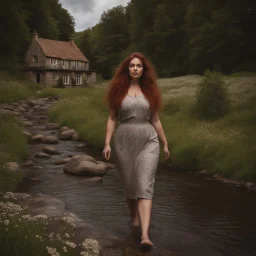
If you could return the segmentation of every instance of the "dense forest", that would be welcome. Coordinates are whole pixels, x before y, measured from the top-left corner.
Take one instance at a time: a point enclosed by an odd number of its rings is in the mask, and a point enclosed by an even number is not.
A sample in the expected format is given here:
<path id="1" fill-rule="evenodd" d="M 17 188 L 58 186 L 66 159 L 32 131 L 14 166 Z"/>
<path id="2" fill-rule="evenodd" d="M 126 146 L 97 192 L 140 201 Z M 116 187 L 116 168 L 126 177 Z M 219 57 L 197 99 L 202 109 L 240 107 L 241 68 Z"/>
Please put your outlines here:
<path id="1" fill-rule="evenodd" d="M 134 51 L 139 51 L 143 53 L 152 61 L 156 68 L 159 76 L 166 77 L 188 74 L 202 74 L 206 68 L 227 73 L 242 71 L 256 71 L 256 0 L 250 0 L 131 0 L 126 7 L 118 6 L 103 13 L 97 25 L 82 32 L 76 33 L 76 42 L 91 62 L 91 68 L 95 69 L 106 78 L 110 78 L 114 69 L 123 57 Z"/>
<path id="2" fill-rule="evenodd" d="M 69 40 L 69 37 L 74 34 L 74 27 L 75 25 L 73 17 L 69 14 L 67 10 L 62 7 L 58 0 L 12 0 L 10 1 L 4 1 L 1 3 L 0 14 L 0 56 L 1 60 L 0 65 L 0 69 L 8 69 L 19 68 L 23 62 L 27 50 L 31 41 L 33 31 L 36 30 L 40 37 L 59 40 Z"/>
<path id="3" fill-rule="evenodd" d="M 40 37 L 61 40 L 69 40 L 69 37 L 75 34 L 76 43 L 90 61 L 90 67 L 100 73 L 106 79 L 111 78 L 114 68 L 127 55 L 134 51 L 139 51 L 143 53 L 152 61 L 156 68 L 159 76 L 166 77 L 190 74 L 202 74 L 206 68 L 227 73 L 242 71 L 256 71 L 256 0 L 142 0 L 131 0 L 126 7 L 118 6 L 108 10 L 103 13 L 99 22 L 93 27 L 81 32 L 74 32 L 74 19 L 61 5 L 58 0 L 13 0 L 2 2 L 0 12 L 0 54 L 1 60 L 0 69 L 10 69 L 23 62 L 25 53 L 29 45 L 33 31 L 37 31 Z"/>

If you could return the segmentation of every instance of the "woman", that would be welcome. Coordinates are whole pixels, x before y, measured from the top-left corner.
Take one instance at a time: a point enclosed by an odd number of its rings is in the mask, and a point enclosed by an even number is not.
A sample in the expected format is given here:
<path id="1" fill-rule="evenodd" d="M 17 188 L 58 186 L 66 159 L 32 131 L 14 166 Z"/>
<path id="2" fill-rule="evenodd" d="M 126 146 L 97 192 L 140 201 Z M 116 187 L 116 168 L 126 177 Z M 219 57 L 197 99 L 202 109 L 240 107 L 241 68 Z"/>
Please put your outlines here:
<path id="1" fill-rule="evenodd" d="M 116 153 L 119 170 L 124 187 L 124 190 L 131 216 L 132 225 L 137 226 L 141 225 L 142 236 L 141 237 L 141 245 L 152 246 L 153 244 L 150 240 L 148 234 L 152 205 L 152 201 L 155 177 L 159 156 L 159 145 L 158 136 L 162 142 L 164 147 L 164 158 L 168 160 L 169 156 L 168 144 L 159 117 L 158 112 L 161 106 L 161 99 L 159 90 L 156 83 L 156 77 L 154 69 L 149 61 L 140 53 L 133 53 L 122 62 L 116 72 L 110 84 L 110 88 L 107 97 L 110 111 L 106 127 L 106 136 L 104 149 L 102 153 L 106 160 L 110 160 L 111 150 L 110 143 L 118 119 L 119 124 L 114 137 L 114 146 Z"/>

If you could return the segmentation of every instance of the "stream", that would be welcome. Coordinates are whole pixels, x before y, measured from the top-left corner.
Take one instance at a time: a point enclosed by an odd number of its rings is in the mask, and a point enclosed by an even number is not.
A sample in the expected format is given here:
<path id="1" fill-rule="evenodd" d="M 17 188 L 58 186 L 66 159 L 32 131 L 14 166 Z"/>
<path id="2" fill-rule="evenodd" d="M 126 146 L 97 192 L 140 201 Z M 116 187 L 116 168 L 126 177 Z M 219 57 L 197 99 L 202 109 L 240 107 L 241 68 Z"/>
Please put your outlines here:
<path id="1" fill-rule="evenodd" d="M 30 175 L 18 186 L 18 192 L 24 192 L 32 195 L 45 194 L 55 197 L 64 201 L 68 210 L 74 213 L 81 219 L 91 223 L 96 227 L 102 227 L 110 233 L 122 240 L 122 255 L 141 255 L 216 256 L 251 256 L 256 255 L 256 195 L 231 185 L 227 185 L 209 177 L 196 175 L 188 172 L 173 170 L 167 166 L 160 163 L 157 170 L 150 230 L 150 237 L 154 244 L 153 249 L 146 253 L 139 253 L 137 249 L 140 235 L 138 231 L 132 231 L 129 225 L 129 214 L 123 194 L 118 173 L 116 169 L 109 170 L 101 182 L 88 182 L 85 177 L 77 177 L 63 173 L 63 165 L 54 165 L 53 161 L 78 154 L 86 153 L 100 160 L 101 151 L 87 146 L 81 141 L 60 141 L 55 147 L 60 151 L 60 155 L 54 155 L 49 159 L 34 158 L 35 153 L 41 151 L 45 144 L 33 144 L 29 145 L 30 158 L 35 162 L 34 166 L 27 168 Z M 26 113 L 25 117 L 35 124 L 29 128 L 33 134 L 58 135 L 59 130 L 45 130 L 45 123 L 49 122 L 47 118 L 47 112 L 38 110 Z"/>

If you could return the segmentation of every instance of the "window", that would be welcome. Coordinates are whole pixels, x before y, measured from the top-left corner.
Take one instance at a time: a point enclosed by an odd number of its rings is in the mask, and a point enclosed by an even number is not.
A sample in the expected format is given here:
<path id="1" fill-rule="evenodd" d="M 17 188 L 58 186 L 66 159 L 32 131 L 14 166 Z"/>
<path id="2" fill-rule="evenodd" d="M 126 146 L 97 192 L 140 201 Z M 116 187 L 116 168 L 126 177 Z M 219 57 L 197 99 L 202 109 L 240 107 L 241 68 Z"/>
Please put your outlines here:
<path id="1" fill-rule="evenodd" d="M 51 65 L 57 65 L 57 59 L 52 58 L 50 59 Z"/>
<path id="2" fill-rule="evenodd" d="M 67 66 L 67 61 L 66 60 L 62 60 L 62 64 L 63 66 Z"/>
<path id="3" fill-rule="evenodd" d="M 82 85 L 82 76 L 80 75 L 76 75 L 76 85 Z"/>
<path id="4" fill-rule="evenodd" d="M 53 75 L 53 80 L 58 80 L 59 78 L 59 76 L 57 72 L 54 72 Z"/>
<path id="5" fill-rule="evenodd" d="M 64 77 L 63 75 L 63 84 L 69 84 L 69 75 L 65 75 Z"/>
<path id="6" fill-rule="evenodd" d="M 38 63 L 38 56 L 34 55 L 33 57 L 33 61 L 34 63 Z"/>

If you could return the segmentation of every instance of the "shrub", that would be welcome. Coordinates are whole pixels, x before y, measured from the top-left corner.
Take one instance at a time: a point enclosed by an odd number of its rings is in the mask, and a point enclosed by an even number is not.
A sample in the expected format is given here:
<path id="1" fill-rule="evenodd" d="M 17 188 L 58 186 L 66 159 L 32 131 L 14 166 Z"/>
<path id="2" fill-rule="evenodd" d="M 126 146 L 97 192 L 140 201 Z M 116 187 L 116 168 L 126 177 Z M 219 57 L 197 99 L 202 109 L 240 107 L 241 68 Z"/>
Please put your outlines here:
<path id="1" fill-rule="evenodd" d="M 55 87 L 60 88 L 65 88 L 65 86 L 63 82 L 63 80 L 60 76 L 58 79 L 57 86 Z"/>
<path id="2" fill-rule="evenodd" d="M 204 74 L 204 78 L 200 84 L 198 89 L 196 92 L 196 98 L 195 111 L 199 117 L 206 120 L 213 119 L 217 119 L 224 116 L 228 112 L 230 104 L 229 98 L 226 85 L 222 77 L 221 73 L 217 72 L 213 72 L 206 70 Z"/>

